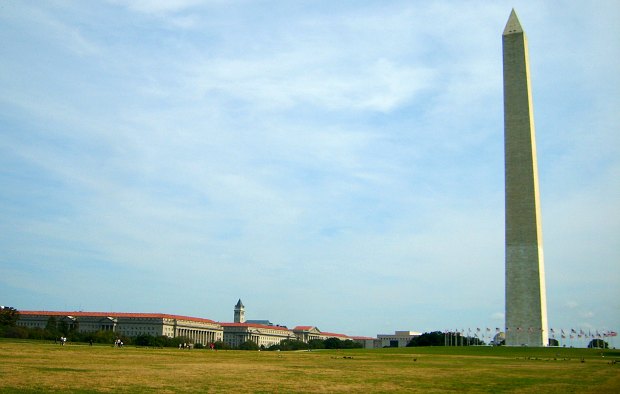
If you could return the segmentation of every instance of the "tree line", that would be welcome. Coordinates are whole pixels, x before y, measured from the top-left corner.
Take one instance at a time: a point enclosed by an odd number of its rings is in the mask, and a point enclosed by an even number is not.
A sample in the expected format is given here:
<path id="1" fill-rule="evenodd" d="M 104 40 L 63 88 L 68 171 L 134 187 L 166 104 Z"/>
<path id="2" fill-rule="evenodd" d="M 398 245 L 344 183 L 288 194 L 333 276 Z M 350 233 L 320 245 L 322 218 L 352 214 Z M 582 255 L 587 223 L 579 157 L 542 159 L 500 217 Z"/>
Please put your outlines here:
<path id="1" fill-rule="evenodd" d="M 438 331 L 424 333 L 411 339 L 406 347 L 442 346 L 451 346 L 451 342 L 460 346 L 476 346 L 485 345 L 485 342 L 474 336 L 462 336 L 460 332 L 446 334 L 445 332 Z"/>

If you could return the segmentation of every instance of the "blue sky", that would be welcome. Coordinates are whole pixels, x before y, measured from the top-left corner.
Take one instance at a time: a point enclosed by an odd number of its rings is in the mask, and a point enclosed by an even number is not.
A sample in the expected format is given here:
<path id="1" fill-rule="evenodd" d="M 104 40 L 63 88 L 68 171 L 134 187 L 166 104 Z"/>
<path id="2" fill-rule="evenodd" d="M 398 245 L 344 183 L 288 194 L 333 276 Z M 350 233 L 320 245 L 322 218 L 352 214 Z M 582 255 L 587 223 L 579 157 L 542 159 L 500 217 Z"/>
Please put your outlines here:
<path id="1" fill-rule="evenodd" d="M 550 327 L 620 329 L 620 145 L 618 129 L 620 98 L 619 4 L 614 1 L 190 1 L 115 1 L 4 1 L 0 9 L 0 303 L 26 309 L 177 313 L 230 322 L 237 298 L 244 300 L 247 317 L 288 325 L 317 325 L 321 330 L 371 336 L 392 331 L 504 326 L 504 209 L 501 32 L 514 6 L 529 39 L 539 163 L 549 318 Z"/>

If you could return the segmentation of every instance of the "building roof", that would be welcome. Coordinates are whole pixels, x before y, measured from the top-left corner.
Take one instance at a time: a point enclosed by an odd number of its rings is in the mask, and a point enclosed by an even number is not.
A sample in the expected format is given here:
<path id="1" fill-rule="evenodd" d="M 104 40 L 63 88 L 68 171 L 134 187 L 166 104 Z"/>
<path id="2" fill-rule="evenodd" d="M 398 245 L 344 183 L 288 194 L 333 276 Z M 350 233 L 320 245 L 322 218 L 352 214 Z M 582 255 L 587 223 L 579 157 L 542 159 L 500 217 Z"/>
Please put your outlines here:
<path id="1" fill-rule="evenodd" d="M 160 313 L 137 313 L 115 312 L 95 312 L 73 311 L 23 311 L 19 310 L 20 315 L 27 315 L 32 316 L 36 315 L 51 316 L 61 316 L 84 317 L 99 317 L 132 318 L 141 318 L 172 319 L 206 323 L 219 324 L 213 320 L 202 318 L 185 316 Z"/>
<path id="2" fill-rule="evenodd" d="M 328 337 L 342 338 L 346 339 L 350 339 L 351 338 L 347 335 L 338 333 L 322 332 L 321 331 L 321 336 Z"/>
<path id="3" fill-rule="evenodd" d="M 285 331 L 290 331 L 287 327 L 277 326 L 271 326 L 262 324 L 250 323 L 224 323 L 220 322 L 219 324 L 223 327 L 248 327 L 270 329 Z"/>
<path id="4" fill-rule="evenodd" d="M 293 331 L 309 331 L 315 328 L 318 330 L 318 328 L 317 328 L 313 326 L 295 326 L 297 327 L 293 328 Z"/>
<path id="5" fill-rule="evenodd" d="M 244 308 L 244 306 L 241 300 L 239 299 L 236 305 L 235 304 L 235 308 Z"/>

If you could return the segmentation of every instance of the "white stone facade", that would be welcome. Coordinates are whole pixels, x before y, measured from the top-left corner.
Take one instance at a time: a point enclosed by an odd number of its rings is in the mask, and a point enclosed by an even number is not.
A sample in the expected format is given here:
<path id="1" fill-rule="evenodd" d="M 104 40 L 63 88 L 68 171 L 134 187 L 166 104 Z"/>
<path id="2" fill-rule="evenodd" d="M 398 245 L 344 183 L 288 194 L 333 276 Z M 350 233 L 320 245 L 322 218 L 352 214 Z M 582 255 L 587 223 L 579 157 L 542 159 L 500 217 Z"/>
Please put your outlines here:
<path id="1" fill-rule="evenodd" d="M 224 342 L 232 348 L 236 348 L 246 341 L 252 341 L 261 346 L 267 348 L 273 345 L 278 345 L 282 341 L 288 339 L 296 339 L 295 335 L 292 331 L 285 327 L 275 326 L 271 326 L 249 323 L 221 323 L 224 330 Z"/>
<path id="2" fill-rule="evenodd" d="M 321 335 L 321 331 L 316 327 L 312 326 L 296 326 L 293 330 L 297 340 L 307 343 L 312 340 L 318 339 L 322 339 Z"/>
<path id="3" fill-rule="evenodd" d="M 377 340 L 376 345 L 381 348 L 386 347 L 406 347 L 407 345 L 413 338 L 421 335 L 421 333 L 412 331 L 395 331 L 395 334 L 381 334 L 377 335 Z"/>
<path id="4" fill-rule="evenodd" d="M 503 59 L 504 95 L 505 192 L 505 292 L 506 346 L 548 346 L 547 314 L 543 247 L 535 132 L 531 89 L 527 38 L 513 9 L 502 36 Z"/>
<path id="5" fill-rule="evenodd" d="M 223 328 L 219 323 L 206 319 L 165 314 L 130 313 L 72 312 L 42 311 L 20 311 L 20 317 L 17 324 L 24 327 L 45 329 L 51 316 L 55 317 L 57 323 L 66 324 L 68 328 L 83 332 L 112 331 L 125 336 L 134 337 L 139 335 L 166 336 L 170 338 L 185 337 L 192 343 L 200 343 L 204 345 L 223 340 Z"/>

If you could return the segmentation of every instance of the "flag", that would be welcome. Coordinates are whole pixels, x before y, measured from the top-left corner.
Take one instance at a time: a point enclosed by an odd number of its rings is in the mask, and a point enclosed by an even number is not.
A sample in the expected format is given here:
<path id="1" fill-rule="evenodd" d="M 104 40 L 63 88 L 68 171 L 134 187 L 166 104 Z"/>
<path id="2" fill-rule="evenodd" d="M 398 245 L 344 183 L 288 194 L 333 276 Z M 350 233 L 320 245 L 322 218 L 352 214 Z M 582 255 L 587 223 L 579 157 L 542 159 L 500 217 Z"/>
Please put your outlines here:
<path id="1" fill-rule="evenodd" d="M 610 331 L 609 333 L 609 337 L 610 336 L 614 337 L 618 335 L 617 332 L 613 331 Z"/>

